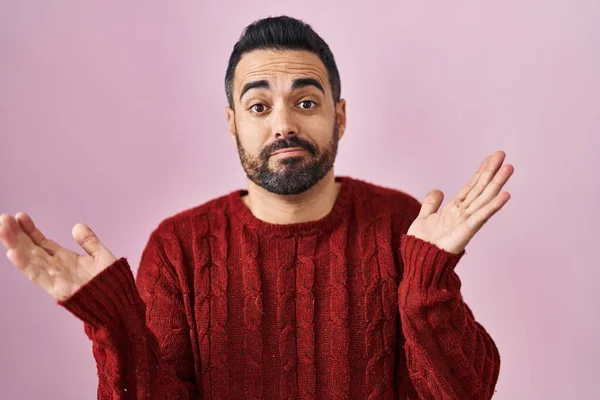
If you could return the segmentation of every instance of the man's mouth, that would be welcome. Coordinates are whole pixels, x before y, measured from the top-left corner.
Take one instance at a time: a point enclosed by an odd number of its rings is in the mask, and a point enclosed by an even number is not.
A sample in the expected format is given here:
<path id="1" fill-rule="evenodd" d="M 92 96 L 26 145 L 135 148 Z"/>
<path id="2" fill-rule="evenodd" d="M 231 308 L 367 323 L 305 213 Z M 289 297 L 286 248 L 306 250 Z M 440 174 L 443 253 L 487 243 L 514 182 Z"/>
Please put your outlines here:
<path id="1" fill-rule="evenodd" d="M 298 147 L 293 147 L 295 148 L 287 148 L 279 150 L 271 154 L 272 156 L 275 155 L 281 154 L 294 155 L 300 154 L 306 152 L 306 150 L 302 148 Z"/>

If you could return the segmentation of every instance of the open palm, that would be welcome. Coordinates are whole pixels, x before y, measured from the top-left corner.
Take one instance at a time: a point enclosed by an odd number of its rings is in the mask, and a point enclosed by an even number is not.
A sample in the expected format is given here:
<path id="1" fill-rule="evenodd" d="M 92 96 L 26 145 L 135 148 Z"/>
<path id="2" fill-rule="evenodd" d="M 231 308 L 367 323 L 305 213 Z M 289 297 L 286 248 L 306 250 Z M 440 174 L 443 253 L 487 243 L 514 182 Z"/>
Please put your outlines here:
<path id="1" fill-rule="evenodd" d="M 64 301 L 94 277 L 117 260 L 115 256 L 105 248 L 90 228 L 83 224 L 78 224 L 73 227 L 72 236 L 81 247 L 86 251 L 87 255 L 82 255 L 62 247 L 54 241 L 46 238 L 36 226 L 31 218 L 25 213 L 18 213 L 15 218 L 7 214 L 0 215 L 0 241 L 7 249 L 7 256 L 14 266 L 35 283 L 57 300 Z"/>
<path id="2" fill-rule="evenodd" d="M 502 165 L 506 155 L 503 151 L 498 151 L 485 158 L 481 165 L 468 183 L 462 188 L 457 197 L 440 209 L 444 196 L 440 190 L 434 190 L 428 193 L 416 219 L 410 227 L 407 233 L 434 244 L 451 253 L 458 254 L 465 248 L 467 244 L 488 219 L 504 206 L 510 198 L 509 192 L 499 192 L 514 172 L 514 167 L 509 164 Z"/>

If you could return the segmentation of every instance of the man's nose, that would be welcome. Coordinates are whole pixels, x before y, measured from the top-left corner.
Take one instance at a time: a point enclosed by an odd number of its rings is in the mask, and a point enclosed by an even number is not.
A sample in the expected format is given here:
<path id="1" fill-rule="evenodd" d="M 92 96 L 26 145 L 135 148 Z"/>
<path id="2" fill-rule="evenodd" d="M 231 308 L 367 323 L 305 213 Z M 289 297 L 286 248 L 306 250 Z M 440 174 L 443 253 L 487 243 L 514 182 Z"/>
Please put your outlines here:
<path id="1" fill-rule="evenodd" d="M 274 110 L 272 130 L 274 137 L 277 139 L 285 138 L 289 136 L 298 134 L 298 127 L 296 122 L 294 118 L 293 112 L 286 107 L 281 107 L 280 109 Z"/>

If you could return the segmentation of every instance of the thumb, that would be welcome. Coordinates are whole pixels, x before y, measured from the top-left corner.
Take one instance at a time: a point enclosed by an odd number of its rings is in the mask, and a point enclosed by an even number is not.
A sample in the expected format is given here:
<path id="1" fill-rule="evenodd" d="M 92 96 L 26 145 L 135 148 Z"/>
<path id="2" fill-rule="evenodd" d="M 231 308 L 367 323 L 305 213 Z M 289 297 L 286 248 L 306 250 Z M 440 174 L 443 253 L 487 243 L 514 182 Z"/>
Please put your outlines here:
<path id="1" fill-rule="evenodd" d="M 425 199 L 417 218 L 426 218 L 430 215 L 437 212 L 443 201 L 444 195 L 442 191 L 436 189 L 431 191 L 426 195 Z"/>
<path id="2" fill-rule="evenodd" d="M 93 256 L 99 251 L 105 249 L 103 245 L 92 230 L 86 225 L 82 223 L 78 223 L 73 227 L 72 231 L 72 235 L 75 240 L 89 255 Z"/>

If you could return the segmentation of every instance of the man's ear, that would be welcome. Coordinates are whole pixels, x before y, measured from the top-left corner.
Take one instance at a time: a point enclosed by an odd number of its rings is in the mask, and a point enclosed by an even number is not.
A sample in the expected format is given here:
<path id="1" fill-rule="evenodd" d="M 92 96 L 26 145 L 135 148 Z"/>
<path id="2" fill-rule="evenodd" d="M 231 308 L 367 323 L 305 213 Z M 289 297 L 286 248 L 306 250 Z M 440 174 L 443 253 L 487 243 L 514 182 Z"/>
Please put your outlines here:
<path id="1" fill-rule="evenodd" d="M 235 113 L 233 109 L 229 106 L 227 106 L 225 110 L 226 110 L 227 126 L 228 131 L 235 145 L 236 141 L 236 130 L 235 117 Z"/>
<path id="2" fill-rule="evenodd" d="M 346 100 L 341 98 L 335 106 L 336 118 L 339 130 L 339 138 L 343 137 L 344 133 L 345 133 L 346 123 Z"/>

